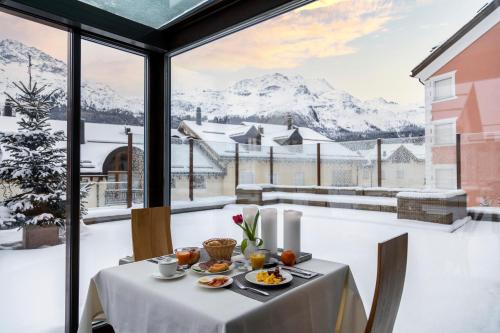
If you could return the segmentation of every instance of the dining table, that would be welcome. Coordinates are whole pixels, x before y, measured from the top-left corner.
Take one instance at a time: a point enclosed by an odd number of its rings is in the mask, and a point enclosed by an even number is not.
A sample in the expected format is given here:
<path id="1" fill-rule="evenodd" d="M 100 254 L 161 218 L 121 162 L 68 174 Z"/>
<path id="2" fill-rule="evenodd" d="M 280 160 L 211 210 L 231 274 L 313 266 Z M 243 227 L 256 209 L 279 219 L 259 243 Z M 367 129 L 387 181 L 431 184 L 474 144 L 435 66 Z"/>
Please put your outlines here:
<path id="1" fill-rule="evenodd" d="M 186 275 L 177 279 L 169 280 L 157 280 L 151 275 L 158 271 L 158 265 L 153 261 L 141 261 L 101 270 L 91 279 L 79 326 L 78 333 L 91 333 L 93 321 L 106 320 L 113 328 L 116 333 L 199 333 L 240 333 L 249 332 L 284 333 L 332 332 L 341 333 L 363 333 L 367 321 L 365 310 L 352 273 L 348 265 L 314 258 L 297 265 L 295 267 L 315 273 L 315 277 L 307 280 L 295 276 L 290 285 L 277 289 L 255 286 L 268 291 L 270 296 L 242 292 L 234 283 L 228 287 L 217 289 L 202 288 L 197 282 L 201 275 L 189 270 Z M 252 285 L 243 279 L 245 273 L 234 269 L 227 275 L 250 286 Z"/>

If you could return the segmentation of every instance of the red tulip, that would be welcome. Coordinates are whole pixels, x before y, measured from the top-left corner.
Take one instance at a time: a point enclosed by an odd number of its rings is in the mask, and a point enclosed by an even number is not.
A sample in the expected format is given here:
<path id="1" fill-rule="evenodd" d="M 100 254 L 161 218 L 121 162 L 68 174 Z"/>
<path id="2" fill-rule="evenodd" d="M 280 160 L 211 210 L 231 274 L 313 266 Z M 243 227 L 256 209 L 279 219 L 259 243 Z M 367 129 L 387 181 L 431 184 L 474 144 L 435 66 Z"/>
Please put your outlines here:
<path id="1" fill-rule="evenodd" d="M 234 222 L 235 223 L 239 225 L 240 224 L 243 222 L 243 218 L 242 214 L 237 214 L 239 215 L 234 215 L 232 218 Z"/>

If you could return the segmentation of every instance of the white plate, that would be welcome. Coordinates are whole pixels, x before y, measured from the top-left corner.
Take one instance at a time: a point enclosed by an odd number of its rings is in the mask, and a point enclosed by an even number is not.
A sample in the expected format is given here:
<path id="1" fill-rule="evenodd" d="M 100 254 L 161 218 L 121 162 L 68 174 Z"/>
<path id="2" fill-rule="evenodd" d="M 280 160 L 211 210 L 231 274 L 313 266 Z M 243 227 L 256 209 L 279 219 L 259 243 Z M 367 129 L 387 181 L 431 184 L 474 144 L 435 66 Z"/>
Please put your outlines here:
<path id="1" fill-rule="evenodd" d="M 211 289 L 217 289 L 226 287 L 232 284 L 233 283 L 233 279 L 230 277 L 223 275 L 214 275 L 214 276 L 207 277 L 209 276 L 203 277 L 201 277 L 201 278 L 197 280 L 197 284 L 201 287 Z M 206 280 L 210 280 L 218 277 L 223 277 L 228 278 L 227 282 L 224 284 L 220 286 L 216 287 L 211 286 L 200 283 L 200 281 Z"/>
<path id="2" fill-rule="evenodd" d="M 257 281 L 256 277 L 257 273 L 263 271 L 268 271 L 266 270 L 256 270 L 250 272 L 245 275 L 245 279 L 249 282 L 253 284 L 264 286 L 268 287 L 279 286 L 289 283 L 293 278 L 293 277 L 290 273 L 283 271 L 285 270 L 280 270 L 281 275 L 285 278 L 284 279 L 281 283 L 273 285 L 262 282 Z"/>
<path id="3" fill-rule="evenodd" d="M 165 276 L 158 272 L 156 272 L 152 273 L 152 277 L 162 280 L 171 280 L 179 278 L 186 275 L 187 271 L 185 270 L 177 270 L 176 273 L 170 276 Z"/>
<path id="4" fill-rule="evenodd" d="M 217 275 L 224 274 L 230 272 L 234 269 L 235 266 L 233 262 L 229 267 L 229 269 L 224 271 L 218 272 L 209 272 L 208 270 L 204 270 L 199 267 L 199 263 L 195 263 L 197 264 L 192 265 L 190 269 L 194 272 L 201 275 Z"/>

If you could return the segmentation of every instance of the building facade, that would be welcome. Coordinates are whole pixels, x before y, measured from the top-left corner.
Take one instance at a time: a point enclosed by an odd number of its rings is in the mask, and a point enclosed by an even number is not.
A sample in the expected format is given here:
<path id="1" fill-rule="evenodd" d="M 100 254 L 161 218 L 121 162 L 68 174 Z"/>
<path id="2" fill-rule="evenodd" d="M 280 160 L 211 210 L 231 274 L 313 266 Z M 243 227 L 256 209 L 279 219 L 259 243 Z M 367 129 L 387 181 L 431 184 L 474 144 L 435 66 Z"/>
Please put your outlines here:
<path id="1" fill-rule="evenodd" d="M 475 17 L 445 42 L 434 50 L 427 58 L 412 71 L 412 75 L 417 78 L 425 85 L 427 150 L 426 155 L 426 176 L 431 186 L 439 188 L 455 188 L 460 185 L 468 194 L 469 205 L 473 206 L 494 204 L 500 202 L 500 109 L 497 101 L 500 88 L 500 10 L 497 2 L 493 1 L 479 12 Z M 460 134 L 460 180 L 457 185 L 457 166 L 456 133 Z"/>

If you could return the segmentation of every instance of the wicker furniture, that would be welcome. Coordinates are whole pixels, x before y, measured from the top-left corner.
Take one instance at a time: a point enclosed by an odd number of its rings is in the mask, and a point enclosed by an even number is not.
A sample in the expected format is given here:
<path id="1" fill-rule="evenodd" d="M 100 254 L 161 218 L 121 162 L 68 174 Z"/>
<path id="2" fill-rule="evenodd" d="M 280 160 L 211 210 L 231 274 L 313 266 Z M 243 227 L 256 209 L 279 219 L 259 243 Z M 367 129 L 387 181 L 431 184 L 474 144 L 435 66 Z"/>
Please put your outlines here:
<path id="1" fill-rule="evenodd" d="M 405 191 L 395 188 L 375 188 L 320 186 L 291 186 L 264 184 L 255 184 L 253 185 L 240 185 L 236 191 L 237 197 L 236 204 L 249 204 L 264 205 L 282 203 L 347 209 L 351 209 L 397 213 L 398 218 L 444 224 L 451 224 L 455 221 L 467 217 L 466 204 L 467 200 L 465 191 L 459 190 L 419 190 Z M 345 200 L 347 195 L 350 200 Z"/>
<path id="2" fill-rule="evenodd" d="M 443 224 L 451 224 L 455 221 L 467 217 L 467 211 L 466 205 L 467 199 L 465 192 L 461 191 L 447 191 L 443 192 L 402 192 L 397 195 L 398 204 L 397 209 L 398 219 L 408 219 Z"/>

